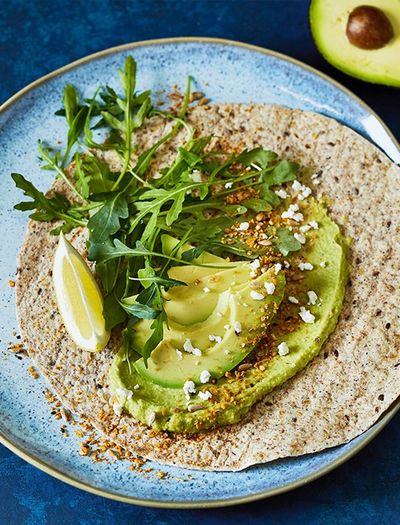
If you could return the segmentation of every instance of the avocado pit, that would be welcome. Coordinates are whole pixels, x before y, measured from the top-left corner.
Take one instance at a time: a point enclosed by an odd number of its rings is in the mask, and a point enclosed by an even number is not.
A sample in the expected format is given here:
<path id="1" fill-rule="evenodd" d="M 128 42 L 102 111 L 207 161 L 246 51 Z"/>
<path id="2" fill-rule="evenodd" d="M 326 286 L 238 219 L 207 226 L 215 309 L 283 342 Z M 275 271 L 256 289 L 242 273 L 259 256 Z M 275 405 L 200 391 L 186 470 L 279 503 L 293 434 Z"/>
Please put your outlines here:
<path id="1" fill-rule="evenodd" d="M 355 8 L 350 13 L 346 27 L 346 35 L 351 44 L 362 49 L 378 49 L 383 47 L 393 38 L 394 34 L 393 27 L 389 19 L 384 12 L 373 6 L 363 5 Z"/>

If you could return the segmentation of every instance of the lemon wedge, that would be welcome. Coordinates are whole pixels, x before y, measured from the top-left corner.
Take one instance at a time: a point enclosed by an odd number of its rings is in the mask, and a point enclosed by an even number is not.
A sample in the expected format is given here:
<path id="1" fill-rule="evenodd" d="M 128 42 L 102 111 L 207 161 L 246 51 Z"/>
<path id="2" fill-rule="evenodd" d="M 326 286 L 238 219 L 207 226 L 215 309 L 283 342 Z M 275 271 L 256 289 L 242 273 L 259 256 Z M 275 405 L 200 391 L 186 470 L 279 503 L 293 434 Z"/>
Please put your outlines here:
<path id="1" fill-rule="evenodd" d="M 61 233 L 54 257 L 53 268 L 53 281 L 58 307 L 67 331 L 78 347 L 87 351 L 98 351 L 104 348 L 110 338 L 110 332 L 106 330 L 103 312 L 103 300 L 101 292 L 89 268 L 84 260 L 74 247 L 69 243 Z"/>

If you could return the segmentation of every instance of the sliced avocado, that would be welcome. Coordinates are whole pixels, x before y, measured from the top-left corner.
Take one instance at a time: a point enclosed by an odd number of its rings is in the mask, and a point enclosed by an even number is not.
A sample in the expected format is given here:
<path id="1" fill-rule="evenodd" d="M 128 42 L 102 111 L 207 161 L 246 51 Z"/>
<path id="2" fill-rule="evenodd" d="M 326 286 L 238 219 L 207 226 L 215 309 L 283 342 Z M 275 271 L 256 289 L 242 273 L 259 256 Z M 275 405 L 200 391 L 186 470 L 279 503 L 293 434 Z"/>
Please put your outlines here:
<path id="1" fill-rule="evenodd" d="M 187 379 L 201 385 L 200 374 L 206 369 L 214 379 L 220 378 L 244 359 L 253 349 L 265 331 L 266 327 L 275 315 L 284 294 L 285 280 L 283 273 L 276 275 L 273 267 L 253 281 L 249 277 L 249 268 L 243 265 L 242 272 L 247 274 L 247 284 L 240 283 L 235 286 L 229 286 L 222 292 L 212 294 L 218 296 L 217 303 L 209 316 L 205 321 L 187 326 L 173 322 L 169 322 L 169 327 L 165 326 L 164 337 L 152 353 L 146 367 L 142 358 L 136 361 L 133 366 L 142 377 L 151 382 L 165 387 L 182 388 Z M 141 322 L 136 325 L 137 335 L 135 345 L 146 340 L 149 334 L 145 334 L 150 326 L 148 322 Z M 184 350 L 184 344 L 189 340 L 191 347 L 201 350 L 201 355 L 195 355 Z M 267 281 L 275 284 L 275 294 L 268 295 L 264 286 Z M 184 296 L 176 299 L 176 303 L 186 304 Z M 255 291 L 259 294 L 259 298 L 253 296 Z"/>
<path id="2" fill-rule="evenodd" d="M 313 37 L 319 50 L 326 60 L 339 69 L 350 75 L 370 82 L 400 87 L 400 0 L 369 0 L 366 7 L 361 1 L 351 0 L 312 0 L 310 8 L 310 24 Z M 381 12 L 381 16 L 374 16 L 374 9 Z M 367 8 L 373 16 L 369 20 L 366 12 Z M 380 48 L 370 48 L 380 44 Z M 379 37 L 381 33 L 381 43 L 379 44 Z M 391 26 L 392 32 L 387 29 Z M 388 23 L 382 23 L 386 19 Z"/>

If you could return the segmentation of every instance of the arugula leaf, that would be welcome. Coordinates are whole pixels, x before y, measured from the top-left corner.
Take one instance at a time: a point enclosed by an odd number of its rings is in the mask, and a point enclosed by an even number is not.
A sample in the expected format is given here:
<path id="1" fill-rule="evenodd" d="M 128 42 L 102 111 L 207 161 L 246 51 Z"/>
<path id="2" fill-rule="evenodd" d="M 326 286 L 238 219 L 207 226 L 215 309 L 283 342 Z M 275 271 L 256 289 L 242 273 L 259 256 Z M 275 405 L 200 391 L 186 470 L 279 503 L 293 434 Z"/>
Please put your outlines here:
<path id="1" fill-rule="evenodd" d="M 265 150 L 260 147 L 258 147 L 251 150 L 246 150 L 234 158 L 234 163 L 239 163 L 245 166 L 249 166 L 253 164 L 257 164 L 264 169 L 268 167 L 273 161 L 277 159 L 277 154 L 269 150 Z"/>
<path id="2" fill-rule="evenodd" d="M 142 356 L 144 360 L 146 367 L 147 363 L 149 356 L 150 358 L 151 353 L 162 340 L 163 338 L 163 327 L 166 320 L 166 315 L 163 311 L 152 323 L 151 328 L 153 330 L 152 334 L 146 343 L 143 349 Z"/>
<path id="3" fill-rule="evenodd" d="M 277 239 L 273 241 L 274 247 L 278 249 L 286 257 L 291 251 L 297 251 L 301 249 L 301 243 L 291 234 L 287 228 L 277 228 L 276 232 L 277 236 Z"/>
<path id="4" fill-rule="evenodd" d="M 241 204 L 250 209 L 258 213 L 259 212 L 270 211 L 272 208 L 271 204 L 266 200 L 264 199 L 260 199 L 252 198 L 254 199 L 249 199 L 241 202 Z"/>
<path id="5" fill-rule="evenodd" d="M 64 113 L 68 124 L 71 125 L 78 112 L 80 108 L 79 104 L 79 100 L 77 92 L 75 88 L 72 84 L 67 84 L 64 90 L 63 97 L 64 109 Z"/>
<path id="6" fill-rule="evenodd" d="M 281 160 L 274 166 L 273 170 L 264 174 L 263 177 L 264 182 L 268 183 L 269 186 L 281 184 L 292 181 L 296 178 L 296 174 L 299 168 L 299 164 L 286 160 Z"/>
<path id="7" fill-rule="evenodd" d="M 134 299 L 134 297 L 128 297 L 120 301 L 120 304 L 125 311 L 129 314 L 139 319 L 155 319 L 158 315 L 160 313 L 145 304 L 143 304 L 136 302 L 131 302 L 131 299 Z"/>
<path id="8" fill-rule="evenodd" d="M 129 212 L 126 198 L 121 192 L 113 192 L 106 194 L 100 196 L 104 198 L 104 203 L 100 209 L 89 219 L 87 226 L 91 234 L 90 239 L 91 243 L 104 243 L 108 240 L 110 236 L 118 232 L 121 226 L 121 219 L 125 219 L 129 217 Z"/>

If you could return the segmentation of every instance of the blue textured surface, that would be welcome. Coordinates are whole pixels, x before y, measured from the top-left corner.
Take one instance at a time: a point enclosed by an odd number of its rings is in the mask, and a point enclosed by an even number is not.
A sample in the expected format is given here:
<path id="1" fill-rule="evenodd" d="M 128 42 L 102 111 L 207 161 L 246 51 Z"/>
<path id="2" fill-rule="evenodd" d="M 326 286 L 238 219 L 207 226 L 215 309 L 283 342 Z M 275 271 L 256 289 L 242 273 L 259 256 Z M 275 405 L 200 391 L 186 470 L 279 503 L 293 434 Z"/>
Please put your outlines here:
<path id="1" fill-rule="evenodd" d="M 232 2 L 182 2 L 130 3 L 129 8 L 116 3 L 113 13 L 111 3 L 98 3 L 99 9 L 86 7 L 78 3 L 61 17 L 62 5 L 32 7 L 14 3 L 3 9 L 3 19 L 9 28 L 1 31 L 0 86 L 0 99 L 4 99 L 17 89 L 42 74 L 89 52 L 123 42 L 137 39 L 184 34 L 207 34 L 240 39 L 274 48 L 304 59 L 300 53 L 310 53 L 309 63 L 317 66 L 319 61 L 309 39 L 306 12 L 302 2 L 288 2 L 284 8 L 276 2 L 263 3 L 259 2 L 238 3 Z M 0 494 L 1 498 L 0 522 L 27 523 L 105 523 L 111 519 L 118 524 L 141 519 L 145 522 L 189 522 L 234 520 L 264 522 L 268 517 L 270 523 L 295 522 L 300 518 L 317 523 L 353 523 L 358 520 L 371 523 L 396 523 L 395 517 L 399 510 L 396 497 L 399 486 L 399 477 L 397 473 L 396 424 L 392 423 L 382 436 L 357 458 L 328 477 L 290 495 L 233 510 L 213 511 L 160 511 L 132 508 L 79 492 L 48 477 L 22 462 L 2 449 Z M 391 96 L 393 105 L 398 92 L 380 87 L 366 87 L 337 73 L 337 77 L 351 87 L 358 86 L 376 99 L 376 108 L 386 120 L 397 117 L 394 112 L 383 113 Z M 284 34 L 276 28 L 284 20 L 296 17 L 296 25 Z M 191 22 L 187 18 L 190 5 L 195 22 Z M 65 25 L 67 17 L 69 30 L 67 43 Z M 177 17 L 181 11 L 183 16 L 178 24 Z M 159 481 L 154 488 L 161 491 Z M 348 113 L 338 117 L 346 120 Z M 257 9 L 258 13 L 256 20 L 253 13 Z M 275 40 L 270 39 L 275 30 Z M 290 511 L 286 506 L 290 499 Z M 6 69 L 13 68 L 13 74 Z"/>

